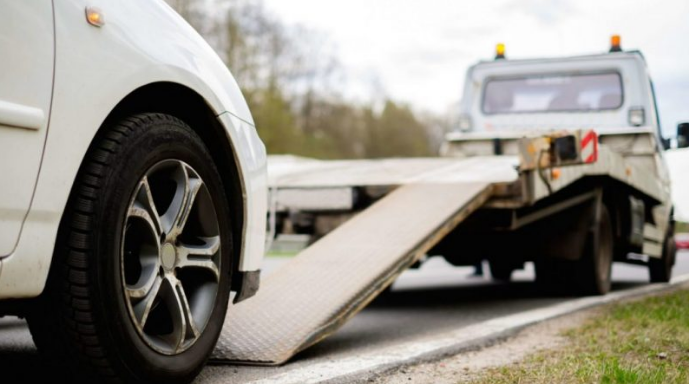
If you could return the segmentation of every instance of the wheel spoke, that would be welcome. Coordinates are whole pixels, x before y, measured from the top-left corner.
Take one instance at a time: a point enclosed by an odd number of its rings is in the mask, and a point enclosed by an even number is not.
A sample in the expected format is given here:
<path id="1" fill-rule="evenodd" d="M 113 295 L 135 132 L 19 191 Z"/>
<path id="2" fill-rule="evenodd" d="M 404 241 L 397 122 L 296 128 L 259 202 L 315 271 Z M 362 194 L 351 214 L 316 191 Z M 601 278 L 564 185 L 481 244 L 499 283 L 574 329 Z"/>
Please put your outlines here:
<path id="1" fill-rule="evenodd" d="M 176 193 L 169 207 L 163 217 L 163 221 L 166 233 L 171 237 L 175 237 L 182 233 L 193 207 L 198 193 L 203 183 L 196 173 L 180 162 L 179 171 L 174 178 L 177 184 Z"/>
<path id="2" fill-rule="evenodd" d="M 197 246 L 197 245 L 182 244 L 177 248 L 179 261 L 177 265 L 181 268 L 201 268 L 211 271 L 218 282 L 220 274 L 217 264 L 213 261 L 213 257 L 218 253 L 220 246 L 220 239 L 219 235 L 214 237 L 199 238 L 204 241 L 204 245 Z"/>
<path id="3" fill-rule="evenodd" d="M 160 219 L 151 192 L 147 177 L 145 177 L 140 181 L 134 201 L 129 209 L 128 216 L 133 217 L 138 217 L 144 220 L 149 226 L 156 236 L 156 240 L 162 231 Z"/>
<path id="4" fill-rule="evenodd" d="M 182 306 L 181 310 L 185 318 L 187 327 L 185 332 L 186 336 L 194 338 L 198 337 L 199 333 L 198 329 L 197 329 L 187 297 L 181 282 L 178 281 L 176 288 L 179 299 Z"/>
<path id="5" fill-rule="evenodd" d="M 195 338 L 199 336 L 199 332 L 194 321 L 184 289 L 180 282 L 174 277 L 170 276 L 166 276 L 165 283 L 166 283 L 165 298 L 170 314 L 173 330 L 166 338 L 173 349 L 173 352 L 179 352 L 187 338 Z"/>
<path id="6" fill-rule="evenodd" d="M 143 299 L 134 305 L 133 306 L 133 310 L 140 328 L 143 330 L 155 300 L 157 297 L 161 286 L 162 280 L 160 276 L 155 275 L 152 283 L 149 289 L 141 298 Z M 128 294 L 139 290 L 132 290 L 128 288 L 127 290 Z M 130 295 L 131 298 L 136 298 L 138 297 Z M 140 291 L 135 293 L 139 295 Z"/>
<path id="7" fill-rule="evenodd" d="M 173 353 L 178 352 L 184 340 L 186 329 L 186 325 L 185 314 L 182 309 L 183 307 L 176 288 L 177 286 L 177 279 L 168 275 L 167 274 L 163 280 L 163 287 L 161 291 L 162 297 L 169 311 L 170 320 L 172 324 L 173 329 L 171 333 L 162 337 L 172 349 Z"/>
<path id="8" fill-rule="evenodd" d="M 176 227 L 178 231 L 178 234 L 183 231 L 194 205 L 198 193 L 203 185 L 202 181 L 194 171 L 184 166 L 183 167 L 184 173 L 186 177 L 185 194 L 186 198 L 184 206 L 180 210 L 176 218 Z"/>
<path id="9" fill-rule="evenodd" d="M 156 259 L 149 264 L 143 267 L 141 276 L 136 284 L 126 286 L 127 295 L 133 299 L 140 299 L 146 297 L 153 289 L 156 284 L 156 282 L 160 265 L 158 260 Z"/>

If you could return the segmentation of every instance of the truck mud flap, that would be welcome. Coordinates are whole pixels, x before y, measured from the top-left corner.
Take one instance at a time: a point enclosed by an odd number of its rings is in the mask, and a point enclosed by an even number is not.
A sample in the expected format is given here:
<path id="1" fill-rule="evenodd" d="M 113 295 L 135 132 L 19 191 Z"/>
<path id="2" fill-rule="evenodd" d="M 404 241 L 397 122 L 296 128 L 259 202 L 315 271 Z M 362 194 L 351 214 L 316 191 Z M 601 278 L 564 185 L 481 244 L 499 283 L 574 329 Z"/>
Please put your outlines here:
<path id="1" fill-rule="evenodd" d="M 492 186 L 486 182 L 464 182 L 460 183 L 421 183 L 402 186 L 309 247 L 264 280 L 257 295 L 239 304 L 231 305 L 219 340 L 211 359 L 217 363 L 239 363 L 259 365 L 278 365 L 284 363 L 297 353 L 327 337 L 363 308 L 388 286 L 407 268 L 422 257 L 429 249 L 490 197 Z"/>

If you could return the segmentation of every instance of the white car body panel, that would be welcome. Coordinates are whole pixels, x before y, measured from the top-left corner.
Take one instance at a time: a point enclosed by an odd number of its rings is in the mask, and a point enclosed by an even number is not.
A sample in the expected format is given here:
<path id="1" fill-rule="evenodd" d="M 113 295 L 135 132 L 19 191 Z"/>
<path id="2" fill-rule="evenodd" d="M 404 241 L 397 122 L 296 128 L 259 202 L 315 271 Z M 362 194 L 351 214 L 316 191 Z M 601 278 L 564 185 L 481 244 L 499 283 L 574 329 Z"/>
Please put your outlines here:
<path id="1" fill-rule="evenodd" d="M 171 82 L 187 87 L 201 96 L 213 110 L 224 127 L 235 151 L 235 156 L 241 176 L 245 209 L 243 241 L 239 271 L 255 271 L 260 269 L 265 239 L 266 205 L 266 149 L 257 135 L 250 112 L 238 86 L 227 68 L 203 39 L 163 1 L 157 0 L 114 2 L 102 0 L 62 0 L 54 3 L 55 11 L 56 48 L 54 98 L 43 160 L 32 203 L 16 248 L 12 254 L 2 260 L 2 273 L 0 277 L 0 299 L 38 296 L 44 288 L 60 219 L 82 160 L 95 134 L 107 116 L 123 98 L 140 87 L 157 82 Z M 85 17 L 86 5 L 101 9 L 106 24 L 99 28 L 88 24 Z M 9 162 L 0 152 L 0 163 Z"/>
<path id="2" fill-rule="evenodd" d="M 0 53 L 12 53 L 0 59 L 0 161 L 0 233 L 0 256 L 9 255 L 15 248 L 23 222 L 29 208 L 39 169 L 47 129 L 52 95 L 54 46 L 52 7 L 50 2 L 6 2 L 0 15 Z"/>

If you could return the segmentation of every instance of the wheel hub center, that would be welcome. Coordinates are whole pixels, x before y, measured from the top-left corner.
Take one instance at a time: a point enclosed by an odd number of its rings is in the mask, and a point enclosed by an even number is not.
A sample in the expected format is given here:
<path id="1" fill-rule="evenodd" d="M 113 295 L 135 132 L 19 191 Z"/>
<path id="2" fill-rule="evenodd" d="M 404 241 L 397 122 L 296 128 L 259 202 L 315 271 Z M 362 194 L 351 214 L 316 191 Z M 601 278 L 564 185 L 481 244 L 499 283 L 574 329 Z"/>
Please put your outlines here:
<path id="1" fill-rule="evenodd" d="M 161 253 L 161 261 L 164 268 L 169 271 L 173 269 L 175 265 L 177 257 L 176 249 L 171 243 L 167 243 L 163 245 Z"/>

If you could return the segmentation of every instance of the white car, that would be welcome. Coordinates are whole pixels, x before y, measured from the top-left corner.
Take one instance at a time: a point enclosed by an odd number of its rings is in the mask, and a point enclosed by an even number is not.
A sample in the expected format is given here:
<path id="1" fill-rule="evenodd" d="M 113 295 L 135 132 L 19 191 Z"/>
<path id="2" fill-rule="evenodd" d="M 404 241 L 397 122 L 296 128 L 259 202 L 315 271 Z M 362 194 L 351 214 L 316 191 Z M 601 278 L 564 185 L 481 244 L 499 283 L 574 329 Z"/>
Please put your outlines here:
<path id="1" fill-rule="evenodd" d="M 74 0 L 70 1 L 1 1 L 0 11 L 0 314 L 26 316 L 36 345 L 70 375 L 85 379 L 155 382 L 189 381 L 200 371 L 217 340 L 224 321 L 231 290 L 236 292 L 235 303 L 256 293 L 265 239 L 266 201 L 265 147 L 257 135 L 250 111 L 232 75 L 206 42 L 162 0 L 122 1 Z"/>

